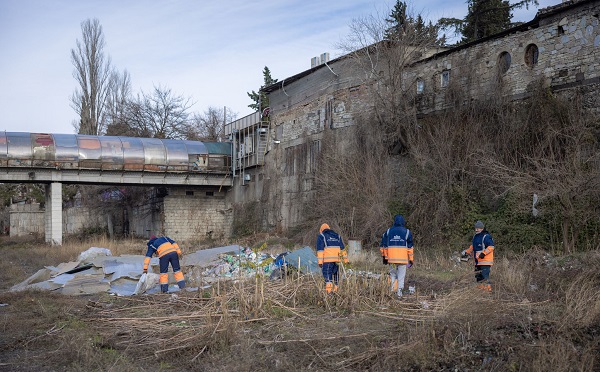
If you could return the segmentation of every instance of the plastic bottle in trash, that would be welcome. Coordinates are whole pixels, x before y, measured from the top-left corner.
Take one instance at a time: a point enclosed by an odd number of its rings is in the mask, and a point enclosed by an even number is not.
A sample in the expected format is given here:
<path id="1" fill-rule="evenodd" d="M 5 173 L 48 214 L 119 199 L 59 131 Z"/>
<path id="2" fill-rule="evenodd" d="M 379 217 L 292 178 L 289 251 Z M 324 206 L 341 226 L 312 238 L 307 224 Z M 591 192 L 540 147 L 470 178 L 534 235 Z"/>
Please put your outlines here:
<path id="1" fill-rule="evenodd" d="M 411 282 L 407 283 L 409 284 L 408 289 L 410 294 L 414 294 L 416 290 L 415 283 L 411 281 Z"/>

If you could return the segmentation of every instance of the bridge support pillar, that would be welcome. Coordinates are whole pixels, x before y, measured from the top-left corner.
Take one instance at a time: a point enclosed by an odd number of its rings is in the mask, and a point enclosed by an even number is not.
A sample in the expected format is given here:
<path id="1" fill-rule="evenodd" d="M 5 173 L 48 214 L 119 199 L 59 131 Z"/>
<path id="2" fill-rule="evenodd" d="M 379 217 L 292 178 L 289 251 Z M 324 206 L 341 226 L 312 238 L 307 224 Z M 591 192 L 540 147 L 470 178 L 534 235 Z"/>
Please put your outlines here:
<path id="1" fill-rule="evenodd" d="M 45 201 L 45 241 L 53 245 L 62 245 L 62 183 L 55 183 L 46 184 Z"/>

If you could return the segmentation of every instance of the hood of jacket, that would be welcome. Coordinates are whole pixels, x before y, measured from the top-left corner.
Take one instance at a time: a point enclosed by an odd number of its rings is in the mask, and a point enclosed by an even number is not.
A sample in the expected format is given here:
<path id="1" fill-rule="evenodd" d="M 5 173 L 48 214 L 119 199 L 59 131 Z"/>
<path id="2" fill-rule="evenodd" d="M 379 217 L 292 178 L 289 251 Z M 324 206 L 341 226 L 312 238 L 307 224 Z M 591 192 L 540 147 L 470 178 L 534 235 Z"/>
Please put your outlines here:
<path id="1" fill-rule="evenodd" d="M 398 226 L 403 227 L 405 225 L 405 221 L 402 215 L 396 215 L 394 218 L 394 226 Z"/>

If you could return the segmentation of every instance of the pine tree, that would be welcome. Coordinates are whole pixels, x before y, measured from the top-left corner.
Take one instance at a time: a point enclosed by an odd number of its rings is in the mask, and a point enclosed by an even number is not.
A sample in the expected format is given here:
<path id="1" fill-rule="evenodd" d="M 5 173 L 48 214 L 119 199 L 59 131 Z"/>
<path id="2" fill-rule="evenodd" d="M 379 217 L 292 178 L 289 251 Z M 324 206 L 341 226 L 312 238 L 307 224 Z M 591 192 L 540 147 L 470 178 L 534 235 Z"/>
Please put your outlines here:
<path id="1" fill-rule="evenodd" d="M 438 21 L 437 25 L 441 30 L 452 29 L 458 34 L 462 35 L 461 43 L 465 43 L 473 41 L 501 32 L 517 25 L 511 21 L 512 17 L 512 10 L 524 7 L 528 8 L 531 5 L 539 6 L 538 0 L 524 0 L 511 4 L 506 0 L 468 0 L 468 13 L 464 19 L 448 18 L 442 18 Z"/>
<path id="2" fill-rule="evenodd" d="M 462 31 L 463 41 L 466 42 L 472 41 L 498 33 L 511 27 L 511 20 L 512 16 L 509 1 L 505 0 L 469 0 L 468 12 Z"/>
<path id="3" fill-rule="evenodd" d="M 385 34 L 384 36 L 385 40 L 397 40 L 402 37 L 406 31 L 407 23 L 409 20 L 407 16 L 407 5 L 404 1 L 397 0 L 395 5 L 390 14 L 389 18 L 384 19 L 391 26 L 385 30 Z"/>
<path id="4" fill-rule="evenodd" d="M 411 44 L 428 45 L 443 45 L 446 37 L 438 38 L 439 27 L 429 22 L 427 25 L 420 14 L 415 19 L 408 14 L 408 10 L 406 2 L 397 0 L 388 18 L 384 20 L 391 26 L 384 31 L 384 40 L 391 41 L 395 41 L 404 40 Z"/>
<path id="5" fill-rule="evenodd" d="M 261 90 L 264 88 L 273 84 L 279 80 L 272 78 L 270 70 L 266 65 L 263 70 L 264 84 L 260 87 L 259 92 L 253 91 L 247 94 L 255 102 L 247 106 L 257 111 L 261 111 L 265 108 L 269 107 L 269 103 L 268 96 Z"/>

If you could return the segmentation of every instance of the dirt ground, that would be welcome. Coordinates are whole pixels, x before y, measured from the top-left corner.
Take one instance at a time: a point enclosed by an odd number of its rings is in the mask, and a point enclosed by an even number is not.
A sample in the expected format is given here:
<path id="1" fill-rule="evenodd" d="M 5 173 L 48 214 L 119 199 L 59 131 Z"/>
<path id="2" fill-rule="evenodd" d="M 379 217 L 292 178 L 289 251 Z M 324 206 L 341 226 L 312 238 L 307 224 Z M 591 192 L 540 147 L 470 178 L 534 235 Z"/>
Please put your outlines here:
<path id="1" fill-rule="evenodd" d="M 117 242 L 97 241 L 68 243 L 61 249 L 33 241 L 11 241 L 4 238 L 0 248 L 0 365 L 1 371 L 167 371 L 174 370 L 221 371 L 226 370 L 247 371 L 280 370 L 294 371 L 357 370 L 520 371 L 591 371 L 600 369 L 600 274 L 596 271 L 600 261 L 600 252 L 591 252 L 566 258 L 554 258 L 541 251 L 510 258 L 499 255 L 492 271 L 494 290 L 488 293 L 475 288 L 471 263 L 456 263 L 443 254 L 429 256 L 417 255 L 415 268 L 410 268 L 407 279 L 416 285 L 417 293 L 399 300 L 390 295 L 385 274 L 378 279 L 356 274 L 361 270 L 384 274 L 388 269 L 377 260 L 377 254 L 367 255 L 348 266 L 355 273 L 342 280 L 338 293 L 325 296 L 321 278 L 291 273 L 283 280 L 271 281 L 261 276 L 243 281 L 224 281 L 198 292 L 127 297 L 117 297 L 106 294 L 74 297 L 39 291 L 10 292 L 9 288 L 44 266 L 67 262 L 91 246 L 108 247 L 114 254 L 141 253 L 142 242 L 130 241 Z"/>

